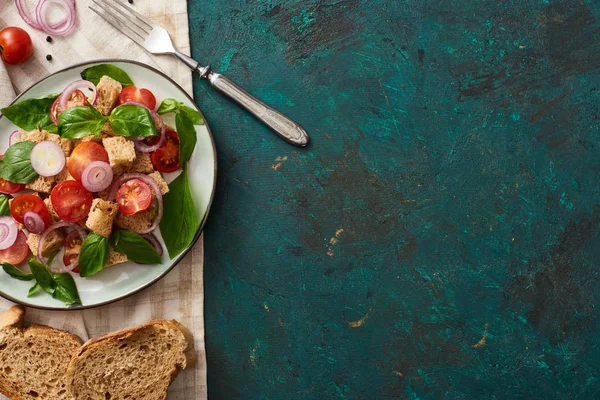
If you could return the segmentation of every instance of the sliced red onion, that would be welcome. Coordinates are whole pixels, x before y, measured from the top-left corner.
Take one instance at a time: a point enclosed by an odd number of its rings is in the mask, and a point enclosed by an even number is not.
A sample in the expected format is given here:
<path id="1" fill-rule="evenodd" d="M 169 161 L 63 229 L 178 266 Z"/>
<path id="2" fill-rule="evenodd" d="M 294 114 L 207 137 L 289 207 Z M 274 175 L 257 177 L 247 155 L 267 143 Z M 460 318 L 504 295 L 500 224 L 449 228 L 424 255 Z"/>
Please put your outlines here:
<path id="1" fill-rule="evenodd" d="M 162 119 L 158 114 L 151 110 L 151 113 L 156 125 L 160 132 L 160 136 L 158 141 L 153 145 L 149 145 L 143 141 L 149 138 L 143 137 L 137 137 L 134 140 L 134 146 L 137 151 L 146 153 L 154 151 L 158 149 L 163 143 L 166 137 L 166 125 Z"/>
<path id="2" fill-rule="evenodd" d="M 33 168 L 39 175 L 47 177 L 56 175 L 63 170 L 66 162 L 65 156 L 61 146 L 56 143 L 49 141 L 42 141 L 33 147 L 31 152 L 30 159 Z"/>
<path id="3" fill-rule="evenodd" d="M 79 225 L 75 223 L 65 222 L 61 222 L 51 226 L 43 232 L 40 238 L 38 248 L 37 255 L 37 259 L 45 265 L 54 273 L 62 273 L 71 271 L 78 266 L 78 258 L 72 263 L 70 265 L 55 269 L 51 266 L 47 265 L 44 259 L 42 252 L 45 243 L 47 238 L 50 233 L 57 229 L 64 228 L 71 228 L 77 231 L 83 242 L 87 235 L 83 228 Z"/>
<path id="4" fill-rule="evenodd" d="M 26 4 L 26 0 L 14 0 L 19 14 L 24 21 L 29 25 L 35 29 L 43 31 L 42 27 L 40 25 L 37 20 L 37 16 L 34 14 L 29 12 Z M 68 20 L 68 12 L 60 21 L 53 23 L 49 24 L 51 28 L 59 28 L 63 26 Z M 75 5 L 75 0 L 70 0 L 74 7 Z"/>
<path id="5" fill-rule="evenodd" d="M 12 217 L 6 216 L 2 216 L 0 219 L 0 250 L 4 250 L 8 248 L 14 244 L 17 238 L 19 230 L 17 223 Z"/>
<path id="6" fill-rule="evenodd" d="M 47 33 L 58 36 L 62 36 L 68 34 L 74 28 L 76 20 L 75 2 L 70 0 L 40 0 L 36 8 L 36 19 L 42 30 Z M 65 22 L 60 21 L 54 24 L 49 23 L 46 18 L 47 5 L 52 3 L 63 6 L 66 11 Z"/>
<path id="7" fill-rule="evenodd" d="M 92 96 L 92 105 L 96 105 L 98 94 L 96 87 L 92 82 L 85 80 L 76 80 L 67 86 L 64 90 L 60 96 L 60 107 L 62 111 L 66 110 L 68 107 L 68 102 L 75 91 L 80 88 L 89 89 L 93 91 Z"/>
<path id="8" fill-rule="evenodd" d="M 28 231 L 32 233 L 38 234 L 44 231 L 46 227 L 44 222 L 40 215 L 32 211 L 28 211 L 23 215 L 24 224 Z"/>
<path id="9" fill-rule="evenodd" d="M 11 146 L 19 140 L 21 139 L 20 130 L 16 130 L 10 135 L 9 140 L 9 146 Z"/>
<path id="10" fill-rule="evenodd" d="M 113 201 L 116 197 L 117 192 L 121 185 L 126 182 L 133 179 L 140 179 L 149 185 L 152 189 L 156 197 L 158 206 L 157 215 L 152 225 L 147 229 L 140 230 L 135 232 L 139 234 L 146 234 L 152 232 L 158 227 L 163 215 L 163 201 L 162 194 L 155 180 L 145 174 L 137 173 L 128 173 L 123 175 L 112 184 L 107 197 L 108 200 Z"/>
<path id="11" fill-rule="evenodd" d="M 111 167 L 108 163 L 101 161 L 94 161 L 87 166 L 84 170 L 81 177 L 81 182 L 85 189 L 91 192 L 99 192 L 108 188 L 111 184 L 113 177 L 113 171 Z"/>

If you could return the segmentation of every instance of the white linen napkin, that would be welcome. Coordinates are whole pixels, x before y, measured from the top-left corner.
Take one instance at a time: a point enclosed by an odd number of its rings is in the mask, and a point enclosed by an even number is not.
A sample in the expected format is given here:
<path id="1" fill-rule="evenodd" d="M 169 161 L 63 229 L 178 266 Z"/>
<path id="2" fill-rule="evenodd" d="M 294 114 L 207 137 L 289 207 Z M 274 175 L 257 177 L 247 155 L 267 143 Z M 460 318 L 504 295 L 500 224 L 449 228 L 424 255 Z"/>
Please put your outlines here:
<path id="1" fill-rule="evenodd" d="M 100 335 L 146 322 L 151 319 L 176 319 L 193 332 L 198 358 L 197 365 L 180 373 L 169 389 L 168 399 L 203 399 L 207 398 L 203 308 L 203 237 L 178 266 L 157 283 L 135 295 L 113 304 L 83 311 L 56 312 L 27 309 L 26 321 L 48 325 L 73 332 L 85 340 Z M 0 64 L 0 108 L 9 104 L 15 96 L 48 74 L 74 64 L 95 59 L 112 58 L 131 59 L 151 65 L 161 70 L 181 85 L 188 93 L 192 95 L 192 74 L 184 64 L 169 56 L 152 56 L 103 20 L 88 8 L 92 0 L 77 0 L 77 27 L 66 37 L 52 37 L 52 43 L 45 42 L 48 35 L 26 25 L 19 15 L 12 0 L 0 0 L 0 29 L 7 26 L 20 26 L 30 34 L 34 44 L 34 54 L 27 63 L 17 66 Z M 188 55 L 190 51 L 186 0 L 135 0 L 131 7 L 168 29 L 175 46 Z M 0 311 L 7 309 L 12 303 L 0 298 Z M 45 60 L 47 53 L 52 55 L 52 61 Z M 36 7 L 30 4 L 30 11 Z"/>

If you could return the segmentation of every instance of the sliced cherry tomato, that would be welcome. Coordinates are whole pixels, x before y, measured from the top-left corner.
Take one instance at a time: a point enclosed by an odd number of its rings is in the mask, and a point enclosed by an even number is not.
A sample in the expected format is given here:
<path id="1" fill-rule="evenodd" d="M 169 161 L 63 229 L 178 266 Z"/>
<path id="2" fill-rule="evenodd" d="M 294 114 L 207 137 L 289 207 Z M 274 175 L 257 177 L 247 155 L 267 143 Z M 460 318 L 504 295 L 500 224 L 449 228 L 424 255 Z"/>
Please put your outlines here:
<path id="1" fill-rule="evenodd" d="M 174 131 L 167 131 L 165 139 L 161 146 L 156 150 L 151 153 L 151 160 L 155 169 L 161 172 L 173 172 L 181 169 L 179 158 L 179 146 L 180 142 L 176 132 Z M 157 138 L 152 140 L 158 140 Z"/>
<path id="2" fill-rule="evenodd" d="M 28 33 L 24 30 L 18 27 L 8 27 L 0 31 L 0 55 L 6 64 L 19 64 L 23 63 L 29 59 L 33 52 L 33 46 L 32 41 Z"/>
<path id="3" fill-rule="evenodd" d="M 109 162 L 108 154 L 103 146 L 97 143 L 90 141 L 86 142 L 83 142 L 76 146 L 69 157 L 67 167 L 72 177 L 80 182 L 82 173 L 86 166 L 95 161 L 100 161 Z"/>
<path id="4" fill-rule="evenodd" d="M 72 94 L 70 98 L 67 103 L 67 109 L 76 106 L 83 106 L 88 104 L 85 94 L 79 90 L 75 90 Z M 54 102 L 52 106 L 50 115 L 52 120 L 54 124 L 58 126 L 58 118 L 59 114 L 63 111 L 60 105 L 60 95 Z"/>
<path id="5" fill-rule="evenodd" d="M 120 212 L 125 215 L 133 215 L 148 209 L 152 202 L 152 190 L 146 183 L 139 179 L 132 179 L 121 185 L 117 193 L 116 199 Z"/>
<path id="6" fill-rule="evenodd" d="M 83 187 L 79 181 L 69 180 L 60 183 L 53 188 L 50 197 L 52 205 L 60 218 L 68 222 L 76 222 L 86 217 L 89 213 L 93 199 L 92 194 Z"/>
<path id="7" fill-rule="evenodd" d="M 50 224 L 50 216 L 47 207 L 41 198 L 32 194 L 21 194 L 23 195 L 16 196 L 11 203 L 10 208 L 11 214 L 16 221 L 22 224 L 24 223 L 24 217 L 25 213 L 30 211 L 39 215 L 44 222 L 47 228 Z"/>
<path id="8" fill-rule="evenodd" d="M 0 178 L 0 193 L 11 194 L 13 194 L 21 191 L 25 188 L 25 184 L 18 184 L 10 182 L 2 178 Z M 3 156 L 1 153 L 0 156 L 0 160 L 1 160 Z"/>
<path id="9" fill-rule="evenodd" d="M 78 259 L 80 252 L 82 244 L 82 240 L 80 236 L 77 231 L 74 230 L 67 234 L 64 240 L 64 249 L 63 262 L 66 267 L 71 264 Z M 73 272 L 79 272 L 77 267 L 73 269 Z"/>
<path id="10" fill-rule="evenodd" d="M 0 251 L 0 262 L 6 262 L 15 265 L 22 263 L 27 257 L 29 253 L 29 248 L 27 244 L 27 238 L 23 231 L 19 231 L 17 238 L 14 244 L 6 249 Z"/>
<path id="11" fill-rule="evenodd" d="M 152 92 L 147 89 L 143 88 L 138 88 L 134 86 L 130 86 L 123 88 L 119 97 L 119 105 L 128 102 L 137 102 L 143 104 L 151 110 L 154 110 L 156 106 L 156 99 Z"/>

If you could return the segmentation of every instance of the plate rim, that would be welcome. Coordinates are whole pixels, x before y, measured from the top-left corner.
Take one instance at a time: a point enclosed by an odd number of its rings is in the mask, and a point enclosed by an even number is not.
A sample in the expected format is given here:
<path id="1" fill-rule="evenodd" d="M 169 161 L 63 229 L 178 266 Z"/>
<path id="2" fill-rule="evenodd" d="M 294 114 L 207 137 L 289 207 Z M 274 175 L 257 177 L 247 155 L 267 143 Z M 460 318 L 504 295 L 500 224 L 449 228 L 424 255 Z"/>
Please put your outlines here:
<path id="1" fill-rule="evenodd" d="M 210 139 L 213 153 L 214 163 L 214 174 L 212 190 L 205 214 L 200 224 L 190 245 L 174 260 L 172 265 L 154 279 L 129 292 L 109 300 L 104 301 L 93 305 L 83 305 L 62 307 L 42 306 L 33 304 L 14 298 L 0 290 L 0 297 L 18 304 L 28 307 L 42 310 L 57 311 L 78 311 L 87 309 L 91 309 L 103 306 L 122 300 L 150 287 L 163 278 L 176 267 L 196 244 L 202 233 L 212 206 L 216 190 L 217 176 L 217 154 L 216 147 L 212 131 L 204 115 L 193 98 L 181 86 L 165 73 L 152 66 L 138 61 L 126 59 L 109 58 L 92 60 L 72 65 L 53 72 L 40 79 L 31 85 L 15 98 L 9 105 L 16 103 L 19 99 L 34 87 L 46 80 L 60 73 L 93 64 L 106 63 L 126 63 L 133 64 L 151 71 L 161 76 L 166 79 L 184 94 L 202 116 Z M 0 112 L 0 120 L 4 117 Z"/>

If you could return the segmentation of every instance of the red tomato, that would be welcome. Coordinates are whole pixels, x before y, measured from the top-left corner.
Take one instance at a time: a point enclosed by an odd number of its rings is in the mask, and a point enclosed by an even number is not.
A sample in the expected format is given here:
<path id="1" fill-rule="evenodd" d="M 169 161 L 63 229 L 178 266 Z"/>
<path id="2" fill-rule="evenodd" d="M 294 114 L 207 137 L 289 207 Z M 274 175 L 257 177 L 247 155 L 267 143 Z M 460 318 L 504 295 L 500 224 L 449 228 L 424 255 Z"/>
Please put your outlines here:
<path id="1" fill-rule="evenodd" d="M 86 217 L 89 213 L 93 199 L 92 194 L 85 189 L 78 181 L 69 180 L 60 183 L 53 188 L 50 197 L 53 207 L 60 218 L 68 222 L 76 222 Z"/>
<path id="2" fill-rule="evenodd" d="M 67 167 L 72 177 L 80 182 L 83 171 L 91 162 L 100 161 L 109 162 L 108 154 L 102 145 L 91 141 L 83 142 L 76 146 L 69 157 Z"/>
<path id="3" fill-rule="evenodd" d="M 64 240 L 64 249 L 63 262 L 66 267 L 71 264 L 78 259 L 82 244 L 82 240 L 80 236 L 77 231 L 74 230 L 67 234 Z M 72 272 L 79 272 L 78 268 L 74 268 Z"/>
<path id="4" fill-rule="evenodd" d="M 123 88 L 119 97 L 119 105 L 128 102 L 137 102 L 143 104 L 151 110 L 154 110 L 156 106 L 156 99 L 152 92 L 147 89 L 143 88 L 138 88 L 134 86 L 130 86 Z"/>
<path id="5" fill-rule="evenodd" d="M 67 109 L 76 106 L 83 106 L 88 104 L 84 93 L 79 90 L 75 90 L 72 94 L 70 98 L 67 103 Z M 60 95 L 54 102 L 52 106 L 50 115 L 52 120 L 54 124 L 58 126 L 58 118 L 59 114 L 63 111 L 60 106 Z"/>
<path id="6" fill-rule="evenodd" d="M 23 231 L 19 231 L 17 238 L 14 244 L 6 249 L 0 251 L 0 262 L 6 262 L 15 265 L 22 263 L 27 257 L 29 253 L 29 248 L 27 244 L 27 240 L 26 236 Z"/>
<path id="7" fill-rule="evenodd" d="M 146 183 L 139 179 L 132 179 L 121 185 L 117 193 L 116 199 L 120 212 L 125 215 L 132 215 L 148 209 L 152 202 L 152 190 Z"/>
<path id="8" fill-rule="evenodd" d="M 25 188 L 25 184 L 18 184 L 10 182 L 2 178 L 0 178 L 0 193 L 11 194 L 13 194 L 21 191 Z M 1 161 L 3 155 L 0 154 L 0 159 Z"/>
<path id="9" fill-rule="evenodd" d="M 33 46 L 32 41 L 28 33 L 24 30 L 18 27 L 8 27 L 0 31 L 0 55 L 6 64 L 19 64 L 23 63 L 29 59 L 33 52 Z"/>
<path id="10" fill-rule="evenodd" d="M 24 223 L 24 216 L 26 212 L 32 211 L 39 215 L 42 218 L 47 228 L 50 224 L 50 218 L 48 210 L 45 204 L 41 198 L 32 194 L 21 194 L 23 195 L 16 196 L 11 203 L 10 208 L 11 214 L 16 221 L 22 224 Z"/>
<path id="11" fill-rule="evenodd" d="M 162 172 L 173 172 L 181 169 L 179 158 L 179 139 L 176 132 L 172 131 L 167 131 L 165 140 L 159 148 L 151 153 L 151 160 L 155 169 Z"/>

